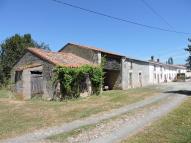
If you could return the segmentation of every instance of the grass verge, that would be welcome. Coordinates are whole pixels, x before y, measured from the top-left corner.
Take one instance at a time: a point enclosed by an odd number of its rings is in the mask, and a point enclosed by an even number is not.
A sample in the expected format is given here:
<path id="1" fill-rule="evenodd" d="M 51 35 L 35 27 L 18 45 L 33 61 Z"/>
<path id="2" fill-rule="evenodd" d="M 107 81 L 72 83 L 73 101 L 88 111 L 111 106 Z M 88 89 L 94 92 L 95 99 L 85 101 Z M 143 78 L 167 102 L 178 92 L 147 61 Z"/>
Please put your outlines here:
<path id="1" fill-rule="evenodd" d="M 12 93 L 6 89 L 1 89 L 0 92 L 0 98 L 9 98 L 13 97 Z"/>

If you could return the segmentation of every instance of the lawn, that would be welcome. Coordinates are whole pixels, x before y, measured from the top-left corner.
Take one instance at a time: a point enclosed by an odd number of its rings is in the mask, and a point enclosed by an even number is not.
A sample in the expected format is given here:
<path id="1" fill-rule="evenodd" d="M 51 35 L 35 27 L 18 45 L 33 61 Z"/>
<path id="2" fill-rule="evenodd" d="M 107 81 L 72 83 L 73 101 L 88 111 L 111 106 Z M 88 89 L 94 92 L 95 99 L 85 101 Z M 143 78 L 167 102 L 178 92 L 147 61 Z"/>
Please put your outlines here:
<path id="1" fill-rule="evenodd" d="M 81 98 L 74 100 L 60 102 L 52 101 L 33 100 L 29 101 L 20 101 L 10 97 L 12 96 L 10 92 L 6 90 L 0 90 L 0 139 L 11 137 L 38 129 L 45 127 L 56 125 L 78 119 L 90 116 L 90 115 L 106 111 L 139 101 L 151 96 L 155 95 L 160 90 L 154 86 L 150 86 L 148 87 L 141 88 L 126 90 L 128 91 L 117 90 L 109 91 L 105 91 L 99 96 L 92 96 L 85 98 Z"/>
<path id="2" fill-rule="evenodd" d="M 137 134 L 122 142 L 123 143 L 191 143 L 191 97 L 189 97 L 181 106 L 176 109 L 160 120 L 154 123 L 149 127 L 148 127 L 140 133 Z"/>
<path id="3" fill-rule="evenodd" d="M 0 98 L 11 98 L 13 96 L 11 92 L 6 89 L 1 89 L 0 92 Z"/>

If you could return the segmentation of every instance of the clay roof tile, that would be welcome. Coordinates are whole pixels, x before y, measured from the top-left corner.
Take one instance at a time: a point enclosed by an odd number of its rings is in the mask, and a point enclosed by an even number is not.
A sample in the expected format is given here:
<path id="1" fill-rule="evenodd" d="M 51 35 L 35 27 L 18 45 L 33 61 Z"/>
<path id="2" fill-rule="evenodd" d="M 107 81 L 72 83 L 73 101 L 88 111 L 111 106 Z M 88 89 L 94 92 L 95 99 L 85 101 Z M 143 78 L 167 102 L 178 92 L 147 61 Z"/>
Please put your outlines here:
<path id="1" fill-rule="evenodd" d="M 47 61 L 53 64 L 58 66 L 73 67 L 77 67 L 88 64 L 93 65 L 92 63 L 85 59 L 75 55 L 71 53 L 57 52 L 53 52 L 42 49 L 36 48 L 27 48 L 28 51 L 42 59 Z"/>

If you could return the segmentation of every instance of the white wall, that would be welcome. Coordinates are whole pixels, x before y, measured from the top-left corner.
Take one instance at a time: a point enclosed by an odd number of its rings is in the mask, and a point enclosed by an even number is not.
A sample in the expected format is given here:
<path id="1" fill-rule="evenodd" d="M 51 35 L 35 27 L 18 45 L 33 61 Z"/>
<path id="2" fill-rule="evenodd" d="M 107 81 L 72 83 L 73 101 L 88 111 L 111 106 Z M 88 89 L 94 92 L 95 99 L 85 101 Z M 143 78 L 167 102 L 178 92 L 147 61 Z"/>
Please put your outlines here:
<path id="1" fill-rule="evenodd" d="M 123 89 L 139 87 L 148 85 L 150 84 L 149 79 L 149 63 L 147 62 L 135 60 L 129 59 L 123 60 L 124 64 L 122 64 L 122 83 L 124 88 Z M 131 87 L 130 80 L 130 72 L 132 75 L 132 85 Z M 131 66 L 131 61 L 132 63 L 132 69 Z"/>
<path id="2" fill-rule="evenodd" d="M 170 65 L 153 62 L 146 62 L 138 60 L 132 59 L 124 59 L 126 58 L 122 59 L 122 89 L 134 88 L 137 87 L 151 85 L 157 84 L 165 82 L 169 82 L 173 81 L 176 77 L 178 72 L 185 73 L 186 71 L 187 70 L 182 67 L 177 66 L 173 65 Z M 132 75 L 132 85 L 131 87 L 130 80 L 130 72 Z M 140 82 L 140 72 L 141 74 L 141 85 Z M 132 63 L 132 69 L 131 66 L 131 61 Z"/>
<path id="3" fill-rule="evenodd" d="M 176 77 L 179 72 L 181 73 L 185 73 L 187 71 L 183 68 L 174 66 L 175 65 L 169 65 L 157 63 L 150 63 L 149 67 L 150 81 L 151 84 L 158 84 L 166 81 L 167 82 L 173 81 Z M 155 67 L 157 68 L 154 68 Z"/>

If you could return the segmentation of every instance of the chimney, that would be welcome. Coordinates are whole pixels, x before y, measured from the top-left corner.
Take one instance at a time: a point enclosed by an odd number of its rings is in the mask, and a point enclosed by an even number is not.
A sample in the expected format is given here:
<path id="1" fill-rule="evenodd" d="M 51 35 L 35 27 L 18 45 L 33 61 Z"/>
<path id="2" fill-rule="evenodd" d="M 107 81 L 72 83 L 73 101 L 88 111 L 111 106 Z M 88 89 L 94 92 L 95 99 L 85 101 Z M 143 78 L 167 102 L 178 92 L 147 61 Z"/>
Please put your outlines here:
<path id="1" fill-rule="evenodd" d="M 160 62 L 160 59 L 157 59 L 157 62 Z"/>
<path id="2" fill-rule="evenodd" d="M 154 61 L 154 56 L 151 56 L 151 61 Z"/>

